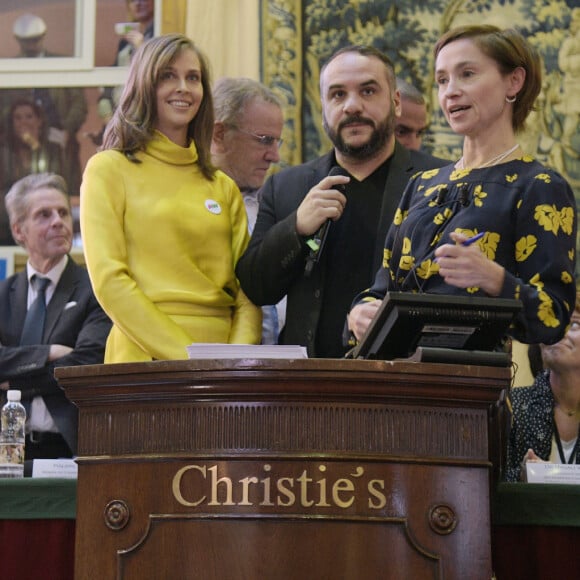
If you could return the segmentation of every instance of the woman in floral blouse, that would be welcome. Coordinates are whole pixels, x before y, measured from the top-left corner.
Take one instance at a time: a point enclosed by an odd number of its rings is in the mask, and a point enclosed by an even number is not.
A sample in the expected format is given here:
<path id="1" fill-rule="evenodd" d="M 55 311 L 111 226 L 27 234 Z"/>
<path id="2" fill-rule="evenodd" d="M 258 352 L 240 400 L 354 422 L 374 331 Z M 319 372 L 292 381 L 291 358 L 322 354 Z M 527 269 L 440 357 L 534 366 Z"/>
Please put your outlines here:
<path id="1" fill-rule="evenodd" d="M 523 153 L 516 140 L 541 88 L 541 64 L 537 54 L 519 33 L 512 29 L 501 30 L 493 26 L 465 26 L 450 30 L 435 45 L 436 72 L 440 106 L 453 131 L 464 136 L 463 155 L 456 163 L 416 175 L 410 180 L 386 239 L 383 264 L 371 289 L 358 296 L 349 315 L 349 328 L 357 339 L 363 335 L 387 291 L 425 292 L 443 294 L 491 296 L 520 299 L 524 308 L 509 333 L 522 342 L 551 344 L 560 340 L 566 331 L 575 302 L 575 276 L 576 210 L 573 192 L 562 176 Z M 464 244 L 467 239 L 480 234 L 476 243 Z"/>

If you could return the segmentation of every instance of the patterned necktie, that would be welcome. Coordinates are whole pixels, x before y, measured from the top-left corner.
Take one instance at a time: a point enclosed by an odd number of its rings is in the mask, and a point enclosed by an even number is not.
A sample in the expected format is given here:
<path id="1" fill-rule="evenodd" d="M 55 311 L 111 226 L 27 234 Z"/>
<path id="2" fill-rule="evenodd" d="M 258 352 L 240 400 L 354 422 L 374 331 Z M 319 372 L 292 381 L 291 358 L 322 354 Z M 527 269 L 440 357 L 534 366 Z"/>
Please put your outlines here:
<path id="1" fill-rule="evenodd" d="M 41 277 L 35 275 L 32 280 L 37 291 L 37 295 L 27 312 L 21 337 L 20 345 L 37 345 L 42 343 L 43 333 L 46 315 L 46 298 L 45 294 L 47 288 L 50 283 L 50 279 Z"/>

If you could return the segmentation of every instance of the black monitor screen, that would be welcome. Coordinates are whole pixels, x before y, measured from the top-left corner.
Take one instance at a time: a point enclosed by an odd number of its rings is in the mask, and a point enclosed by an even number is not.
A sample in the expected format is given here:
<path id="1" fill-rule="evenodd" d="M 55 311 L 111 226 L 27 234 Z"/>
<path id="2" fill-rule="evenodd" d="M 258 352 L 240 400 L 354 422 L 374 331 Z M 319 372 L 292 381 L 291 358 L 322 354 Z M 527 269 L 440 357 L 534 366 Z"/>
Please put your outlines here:
<path id="1" fill-rule="evenodd" d="M 392 360 L 398 358 L 408 358 L 420 350 L 424 352 L 451 353 L 450 361 L 469 362 L 460 352 L 472 352 L 492 353 L 502 342 L 510 325 L 522 306 L 520 300 L 486 297 L 427 294 L 417 294 L 405 292 L 389 292 L 385 297 L 366 333 L 350 355 L 354 358 Z"/>

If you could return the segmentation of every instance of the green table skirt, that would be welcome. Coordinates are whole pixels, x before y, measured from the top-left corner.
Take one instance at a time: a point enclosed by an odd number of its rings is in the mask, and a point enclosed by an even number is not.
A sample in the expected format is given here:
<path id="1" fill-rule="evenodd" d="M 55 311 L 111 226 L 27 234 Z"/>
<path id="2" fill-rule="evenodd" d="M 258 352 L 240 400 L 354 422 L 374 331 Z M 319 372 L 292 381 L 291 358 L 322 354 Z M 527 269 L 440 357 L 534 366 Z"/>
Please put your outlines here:
<path id="1" fill-rule="evenodd" d="M 580 485 L 552 484 L 501 483 L 498 487 L 492 502 L 492 521 L 494 525 L 526 525 L 549 526 L 571 526 L 580 527 Z"/>
<path id="2" fill-rule="evenodd" d="M 73 479 L 43 478 L 22 478 L 20 479 L 0 479 L 0 519 L 76 519 L 76 491 L 77 481 Z"/>

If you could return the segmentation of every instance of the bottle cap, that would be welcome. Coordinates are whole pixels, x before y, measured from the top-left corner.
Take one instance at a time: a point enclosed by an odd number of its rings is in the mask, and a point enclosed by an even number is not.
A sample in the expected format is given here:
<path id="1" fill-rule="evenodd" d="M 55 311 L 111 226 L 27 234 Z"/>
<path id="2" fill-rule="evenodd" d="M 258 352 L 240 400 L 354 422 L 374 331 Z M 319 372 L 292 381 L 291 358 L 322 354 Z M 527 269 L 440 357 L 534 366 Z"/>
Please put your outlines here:
<path id="1" fill-rule="evenodd" d="M 19 390 L 8 390 L 7 393 L 7 400 L 10 401 L 20 401 L 21 399 L 21 391 Z"/>

